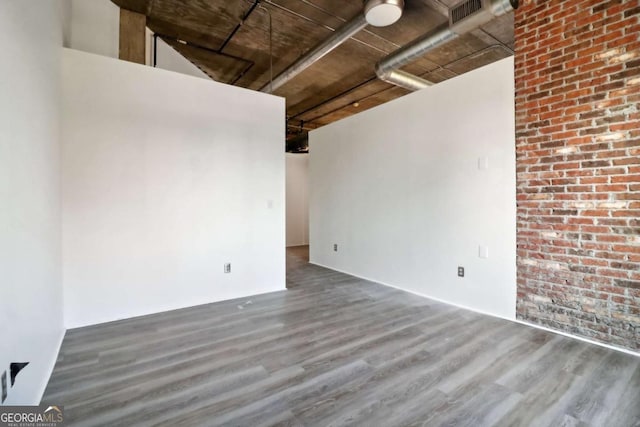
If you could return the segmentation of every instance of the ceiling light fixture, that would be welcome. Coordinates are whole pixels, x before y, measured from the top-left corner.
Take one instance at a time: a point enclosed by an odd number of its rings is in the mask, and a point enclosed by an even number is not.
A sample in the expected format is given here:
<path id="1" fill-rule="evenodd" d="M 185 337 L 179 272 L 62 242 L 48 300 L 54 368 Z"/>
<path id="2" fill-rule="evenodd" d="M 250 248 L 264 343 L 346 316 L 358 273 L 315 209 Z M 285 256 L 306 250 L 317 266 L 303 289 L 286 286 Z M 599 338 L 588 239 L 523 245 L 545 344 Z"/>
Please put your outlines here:
<path id="1" fill-rule="evenodd" d="M 365 5 L 365 13 L 366 21 L 371 25 L 377 27 L 383 27 L 391 25 L 398 21 L 402 15 L 404 4 L 404 0 L 368 0 Z"/>

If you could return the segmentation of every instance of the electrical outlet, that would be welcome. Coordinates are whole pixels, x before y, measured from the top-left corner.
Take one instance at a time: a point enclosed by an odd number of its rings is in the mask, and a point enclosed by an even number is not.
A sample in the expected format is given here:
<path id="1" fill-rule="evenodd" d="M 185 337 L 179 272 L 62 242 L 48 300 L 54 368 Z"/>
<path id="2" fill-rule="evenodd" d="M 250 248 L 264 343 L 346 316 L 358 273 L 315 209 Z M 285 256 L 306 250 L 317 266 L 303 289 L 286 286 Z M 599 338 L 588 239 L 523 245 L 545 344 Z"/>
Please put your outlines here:
<path id="1" fill-rule="evenodd" d="M 229 263 L 225 263 L 224 266 L 224 273 L 231 273 L 231 264 Z"/>
<path id="2" fill-rule="evenodd" d="M 2 398 L 1 400 L 3 404 L 7 397 L 7 374 L 6 370 L 2 373 L 1 380 L 2 394 Z"/>
<path id="3" fill-rule="evenodd" d="M 334 252 L 337 252 L 338 250 L 338 245 L 336 244 L 334 244 L 333 247 Z"/>
<path id="4" fill-rule="evenodd" d="M 486 259 L 490 258 L 489 257 L 489 248 L 486 246 L 480 245 L 479 248 L 479 258 Z"/>
<path id="5" fill-rule="evenodd" d="M 464 277 L 465 272 L 464 271 L 464 267 L 459 266 L 458 269 L 458 276 L 460 277 Z"/>

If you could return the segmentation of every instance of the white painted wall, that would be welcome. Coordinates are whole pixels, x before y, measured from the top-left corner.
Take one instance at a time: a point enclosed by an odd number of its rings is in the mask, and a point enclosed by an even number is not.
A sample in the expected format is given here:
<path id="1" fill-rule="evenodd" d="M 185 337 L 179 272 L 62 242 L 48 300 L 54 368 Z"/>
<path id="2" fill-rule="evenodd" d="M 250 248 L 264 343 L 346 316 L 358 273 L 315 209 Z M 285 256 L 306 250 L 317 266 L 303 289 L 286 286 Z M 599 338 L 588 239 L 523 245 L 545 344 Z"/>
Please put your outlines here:
<path id="1" fill-rule="evenodd" d="M 302 154 L 286 153 L 286 246 L 294 246 L 307 245 L 309 242 L 309 200 L 308 196 L 309 188 L 309 154 Z"/>
<path id="2" fill-rule="evenodd" d="M 59 62 L 62 43 L 62 9 L 57 1 L 36 2 L 17 0 L 0 0 L 0 49 L 4 59 L 0 67 L 0 366 L 0 373 L 9 369 L 10 362 L 31 362 L 18 376 L 14 386 L 10 387 L 6 404 L 38 404 L 54 364 L 63 334 L 61 262 L 59 152 Z"/>
<path id="3" fill-rule="evenodd" d="M 310 234 L 312 262 L 472 309 L 511 319 L 515 318 L 516 286 L 516 237 L 514 94 L 513 59 L 509 58 L 314 131 L 310 134 Z M 478 252 L 481 245 L 489 248 L 489 259 L 481 259 Z M 466 267 L 466 278 L 457 278 L 457 266 Z M 480 158 L 487 158 L 489 169 L 479 170 Z M 333 251 L 333 243 L 339 244 L 337 253 Z"/>
<path id="4" fill-rule="evenodd" d="M 65 289 L 65 322 L 67 327 L 75 327 L 216 301 L 285 289 L 285 220 L 284 99 L 256 92 L 126 62 L 65 49 L 63 59 L 63 88 L 65 92 L 63 107 L 63 269 Z M 223 264 L 232 262 L 232 274 L 223 274 Z"/>
<path id="5" fill-rule="evenodd" d="M 108 57 L 119 58 L 119 7 L 109 0 L 64 0 L 70 9 L 71 25 L 69 32 L 69 43 L 64 45 L 67 47 Z"/>
<path id="6" fill-rule="evenodd" d="M 189 61 L 169 45 L 159 38 L 157 40 L 157 51 L 156 49 L 157 58 L 156 67 L 162 69 L 206 79 L 211 81 L 210 77 Z"/>

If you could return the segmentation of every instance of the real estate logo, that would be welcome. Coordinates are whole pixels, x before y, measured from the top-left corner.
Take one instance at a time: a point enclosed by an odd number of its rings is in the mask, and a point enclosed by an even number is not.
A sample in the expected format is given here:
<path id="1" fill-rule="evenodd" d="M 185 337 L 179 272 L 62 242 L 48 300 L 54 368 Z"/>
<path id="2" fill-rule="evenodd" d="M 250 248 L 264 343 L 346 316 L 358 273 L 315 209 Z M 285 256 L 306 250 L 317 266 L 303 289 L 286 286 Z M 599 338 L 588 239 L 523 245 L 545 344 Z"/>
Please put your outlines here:
<path id="1" fill-rule="evenodd" d="M 58 406 L 41 405 L 39 406 L 0 406 L 0 427 L 60 427 L 64 425 L 64 421 L 63 406 Z"/>

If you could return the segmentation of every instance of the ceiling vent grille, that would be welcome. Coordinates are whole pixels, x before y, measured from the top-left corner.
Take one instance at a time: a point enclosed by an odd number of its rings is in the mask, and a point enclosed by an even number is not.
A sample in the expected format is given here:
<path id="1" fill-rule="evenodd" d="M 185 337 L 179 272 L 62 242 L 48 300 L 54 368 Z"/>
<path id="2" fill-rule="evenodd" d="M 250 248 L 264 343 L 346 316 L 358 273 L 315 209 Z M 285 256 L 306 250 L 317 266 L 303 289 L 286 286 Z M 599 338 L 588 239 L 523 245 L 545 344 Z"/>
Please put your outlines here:
<path id="1" fill-rule="evenodd" d="M 449 23 L 451 31 L 460 35 L 475 29 L 491 21 L 494 17 L 492 10 L 492 0 L 465 0 L 453 6 L 449 11 Z"/>
<path id="2" fill-rule="evenodd" d="M 454 25 L 466 18 L 482 10 L 482 0 L 467 0 L 455 6 L 451 10 L 451 19 L 450 24 Z"/>

